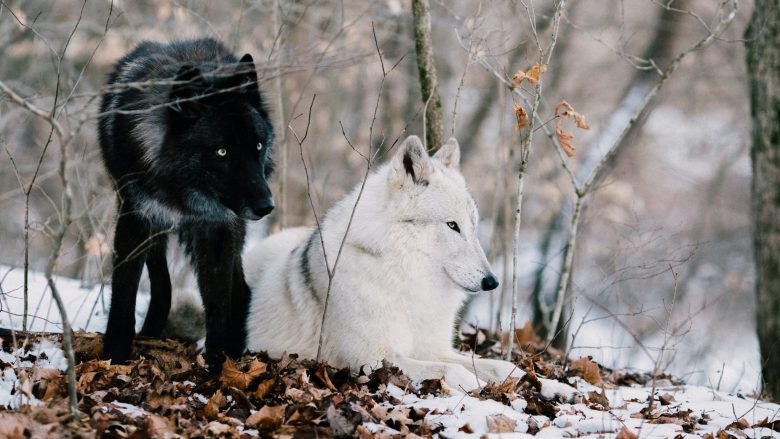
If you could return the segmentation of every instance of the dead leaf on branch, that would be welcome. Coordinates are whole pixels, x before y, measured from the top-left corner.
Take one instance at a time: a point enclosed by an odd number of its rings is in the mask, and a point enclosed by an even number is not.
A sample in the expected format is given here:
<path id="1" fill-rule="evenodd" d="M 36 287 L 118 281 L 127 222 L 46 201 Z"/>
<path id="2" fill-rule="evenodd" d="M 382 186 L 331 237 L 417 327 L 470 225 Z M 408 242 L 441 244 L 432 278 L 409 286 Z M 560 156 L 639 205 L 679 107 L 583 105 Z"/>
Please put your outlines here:
<path id="1" fill-rule="evenodd" d="M 585 116 L 575 111 L 571 104 L 564 100 L 557 104 L 554 113 L 554 117 L 558 119 L 556 125 L 556 136 L 564 151 L 568 157 L 574 157 L 576 150 L 572 143 L 574 136 L 573 132 L 565 132 L 563 129 L 563 123 L 565 119 L 570 118 L 574 121 L 576 127 L 585 130 L 589 130 L 590 126 L 585 122 Z"/>
<path id="2" fill-rule="evenodd" d="M 538 63 L 523 71 L 520 70 L 515 73 L 512 79 L 512 88 L 516 88 L 520 86 L 524 81 L 528 81 L 530 85 L 531 84 L 535 84 L 538 82 L 541 75 L 546 73 L 548 65 L 544 64 L 538 64 Z"/>
<path id="3" fill-rule="evenodd" d="M 527 113 L 521 105 L 514 103 L 514 109 L 517 121 L 517 129 L 519 130 L 529 125 L 529 118 Z"/>

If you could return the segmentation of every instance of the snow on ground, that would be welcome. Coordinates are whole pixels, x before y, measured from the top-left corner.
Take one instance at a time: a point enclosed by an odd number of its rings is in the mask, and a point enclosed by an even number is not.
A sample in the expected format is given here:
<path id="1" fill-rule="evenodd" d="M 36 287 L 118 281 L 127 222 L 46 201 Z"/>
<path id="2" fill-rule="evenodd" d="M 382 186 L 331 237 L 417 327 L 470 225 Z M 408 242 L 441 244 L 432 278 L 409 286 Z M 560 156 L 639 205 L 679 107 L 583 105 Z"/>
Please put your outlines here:
<path id="1" fill-rule="evenodd" d="M 110 286 L 99 285 L 83 286 L 80 281 L 62 277 L 55 277 L 55 283 L 65 305 L 68 317 L 74 330 L 81 330 L 95 332 L 103 332 L 106 326 L 110 299 Z M 45 278 L 41 272 L 30 271 L 28 281 L 28 305 L 29 309 L 28 330 L 46 332 L 61 332 L 61 319 L 56 305 L 53 301 Z M 24 269 L 0 265 L 0 327 L 5 328 L 22 329 Z M 136 308 L 136 327 L 140 330 L 150 297 L 143 289 L 137 297 Z"/>
<path id="2" fill-rule="evenodd" d="M 529 425 L 538 425 L 540 429 L 535 435 L 542 437 L 614 437 L 623 427 L 643 438 L 670 438 L 679 434 L 683 437 L 701 437 L 708 433 L 714 434 L 743 418 L 750 427 L 765 419 L 769 422 L 780 419 L 780 405 L 727 394 L 696 386 L 669 386 L 655 389 L 656 396 L 671 395 L 674 400 L 670 405 L 657 408 L 653 414 L 668 413 L 674 415 L 681 412 L 690 419 L 701 419 L 692 433 L 684 433 L 682 425 L 675 423 L 654 423 L 632 416 L 647 406 L 647 401 L 652 389 L 644 387 L 621 387 L 604 390 L 612 408 L 608 411 L 595 410 L 582 403 L 573 404 L 563 403 L 558 404 L 559 411 L 553 420 L 541 415 L 532 416 L 523 412 L 524 401 L 517 399 L 509 406 L 490 400 L 480 400 L 451 389 L 450 396 L 421 398 L 408 394 L 398 387 L 390 385 L 387 390 L 390 395 L 402 402 L 397 406 L 405 408 L 424 408 L 432 410 L 425 416 L 430 422 L 444 426 L 443 437 L 477 437 L 490 433 L 487 420 L 502 415 L 515 422 L 515 437 L 529 437 Z M 742 430 L 749 437 L 765 437 L 780 438 L 780 433 L 765 428 L 759 429 L 747 428 Z M 602 391 L 577 378 L 577 385 L 581 392 Z M 368 429 L 385 431 L 392 434 L 398 432 L 383 426 L 371 425 Z M 462 431 L 466 424 L 473 433 L 469 434 Z M 394 406 L 384 403 L 389 408 Z"/>
<path id="3" fill-rule="evenodd" d="M 17 371 L 32 369 L 39 370 L 56 370 L 61 373 L 67 370 L 67 361 L 61 347 L 49 340 L 44 340 L 39 343 L 35 343 L 30 347 L 23 347 L 10 352 L 0 349 L 0 364 L 8 365 L 0 372 L 0 407 L 13 409 L 17 409 L 24 405 L 33 405 L 42 403 L 23 388 L 22 380 Z M 29 358 L 36 358 L 33 363 Z"/>

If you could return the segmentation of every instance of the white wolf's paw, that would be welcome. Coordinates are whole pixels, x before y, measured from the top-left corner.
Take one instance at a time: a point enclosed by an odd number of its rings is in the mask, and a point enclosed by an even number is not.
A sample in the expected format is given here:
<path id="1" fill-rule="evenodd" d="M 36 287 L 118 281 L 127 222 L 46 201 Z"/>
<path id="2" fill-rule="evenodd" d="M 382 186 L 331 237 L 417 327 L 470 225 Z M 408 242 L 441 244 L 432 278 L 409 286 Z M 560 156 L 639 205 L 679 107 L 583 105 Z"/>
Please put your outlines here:
<path id="1" fill-rule="evenodd" d="M 448 365 L 445 372 L 444 380 L 450 387 L 463 392 L 468 392 L 485 386 L 486 382 L 476 377 L 478 376 L 459 365 Z"/>
<path id="2" fill-rule="evenodd" d="M 575 396 L 579 394 L 579 391 L 570 385 L 553 380 L 542 378 L 538 378 L 542 385 L 541 394 L 543 398 L 550 400 L 560 400 L 566 402 L 571 402 Z"/>

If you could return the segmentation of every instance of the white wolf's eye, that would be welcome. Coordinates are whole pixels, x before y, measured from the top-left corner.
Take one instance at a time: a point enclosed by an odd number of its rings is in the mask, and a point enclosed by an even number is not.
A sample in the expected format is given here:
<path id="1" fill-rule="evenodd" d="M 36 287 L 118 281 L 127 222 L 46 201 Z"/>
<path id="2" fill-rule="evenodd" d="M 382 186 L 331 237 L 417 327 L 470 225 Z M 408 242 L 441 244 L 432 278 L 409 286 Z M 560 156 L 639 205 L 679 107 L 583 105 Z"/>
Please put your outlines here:
<path id="1" fill-rule="evenodd" d="M 257 150 L 259 151 L 262 150 L 263 146 L 262 142 L 258 142 L 257 146 Z"/>
<path id="2" fill-rule="evenodd" d="M 459 227 L 457 223 L 453 221 L 451 221 L 446 223 L 449 228 L 457 232 L 458 233 L 460 233 L 460 231 Z"/>
<path id="3" fill-rule="evenodd" d="M 221 157 L 225 157 L 227 154 L 227 149 L 225 148 L 220 148 L 216 150 L 216 154 Z"/>

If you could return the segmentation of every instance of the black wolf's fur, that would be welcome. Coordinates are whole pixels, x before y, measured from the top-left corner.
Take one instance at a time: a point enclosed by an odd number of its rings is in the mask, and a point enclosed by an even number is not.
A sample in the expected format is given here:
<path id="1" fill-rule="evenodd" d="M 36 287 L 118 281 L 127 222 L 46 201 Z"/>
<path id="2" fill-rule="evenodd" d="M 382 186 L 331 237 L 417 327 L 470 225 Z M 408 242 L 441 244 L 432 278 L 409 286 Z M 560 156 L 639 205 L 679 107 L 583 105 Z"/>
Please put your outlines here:
<path id="1" fill-rule="evenodd" d="M 129 358 L 134 332 L 134 314 L 137 290 L 143 266 L 147 267 L 151 285 L 151 303 L 140 334 L 158 337 L 165 324 L 171 305 L 171 285 L 166 260 L 167 233 L 177 231 L 193 263 L 206 313 L 206 353 L 209 364 L 220 366 L 225 354 L 236 357 L 244 351 L 249 290 L 244 280 L 241 257 L 245 234 L 245 219 L 256 220 L 270 212 L 274 205 L 266 178 L 271 171 L 270 148 L 273 141 L 273 130 L 257 84 L 257 76 L 252 58 L 248 53 L 239 61 L 220 43 L 210 38 L 166 44 L 144 42 L 118 61 L 108 80 L 109 89 L 102 97 L 99 136 L 105 164 L 116 185 L 119 212 L 114 243 L 114 263 L 112 300 L 103 348 L 104 356 L 120 362 Z"/>

